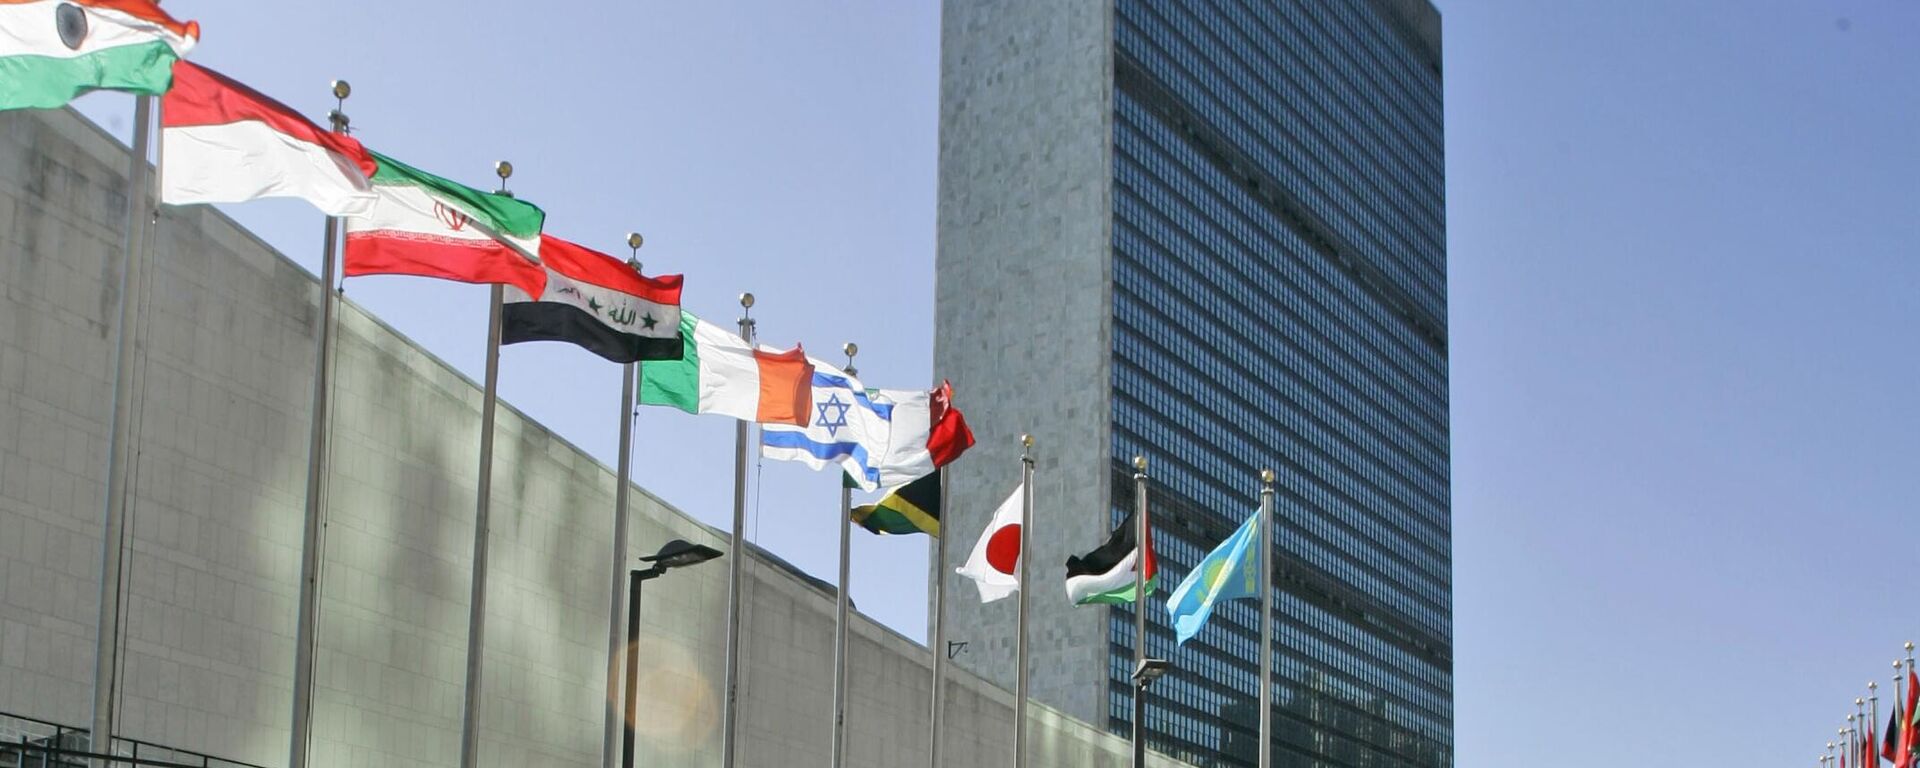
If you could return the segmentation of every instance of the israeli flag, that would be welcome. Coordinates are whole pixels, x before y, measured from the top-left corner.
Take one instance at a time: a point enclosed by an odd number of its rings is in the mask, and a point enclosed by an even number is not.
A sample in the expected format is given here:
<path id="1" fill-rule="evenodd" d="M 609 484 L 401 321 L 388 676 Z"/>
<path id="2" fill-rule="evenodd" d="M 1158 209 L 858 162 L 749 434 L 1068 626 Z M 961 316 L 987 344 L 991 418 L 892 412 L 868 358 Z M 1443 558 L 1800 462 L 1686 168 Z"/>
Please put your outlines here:
<path id="1" fill-rule="evenodd" d="M 813 398 L 808 427 L 768 424 L 761 427 L 762 456 L 768 459 L 799 462 L 817 470 L 835 466 L 841 468 L 861 490 L 872 491 L 880 487 L 882 462 L 888 453 L 893 405 L 883 391 L 866 389 L 858 380 L 839 369 L 817 360 L 810 360 L 814 367 L 812 384 Z"/>

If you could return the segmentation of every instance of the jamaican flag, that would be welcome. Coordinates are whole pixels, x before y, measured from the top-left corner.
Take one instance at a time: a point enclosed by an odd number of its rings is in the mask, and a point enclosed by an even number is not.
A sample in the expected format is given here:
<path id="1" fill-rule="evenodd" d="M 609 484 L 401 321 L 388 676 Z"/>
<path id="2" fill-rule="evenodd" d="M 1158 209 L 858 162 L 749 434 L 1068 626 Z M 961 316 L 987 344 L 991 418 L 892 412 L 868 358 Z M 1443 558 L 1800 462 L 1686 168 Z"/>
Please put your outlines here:
<path id="1" fill-rule="evenodd" d="M 852 509 L 852 520 L 874 534 L 893 535 L 924 533 L 934 536 L 940 535 L 940 517 L 942 502 L 939 472 L 936 471 L 892 490 L 876 504 L 863 505 Z"/>

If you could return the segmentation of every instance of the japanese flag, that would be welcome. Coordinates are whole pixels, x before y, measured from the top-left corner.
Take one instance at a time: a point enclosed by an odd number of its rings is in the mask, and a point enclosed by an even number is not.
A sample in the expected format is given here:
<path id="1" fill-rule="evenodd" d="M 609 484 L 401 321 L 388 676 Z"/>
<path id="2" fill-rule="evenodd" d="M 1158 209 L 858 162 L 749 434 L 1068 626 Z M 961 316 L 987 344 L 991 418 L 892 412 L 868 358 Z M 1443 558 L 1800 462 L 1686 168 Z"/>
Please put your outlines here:
<path id="1" fill-rule="evenodd" d="M 974 580 L 983 603 L 992 602 L 1009 596 L 1020 588 L 1019 571 L 1022 542 L 1022 503 L 1024 486 L 1017 488 L 997 510 L 980 538 L 966 564 L 955 572 Z"/>

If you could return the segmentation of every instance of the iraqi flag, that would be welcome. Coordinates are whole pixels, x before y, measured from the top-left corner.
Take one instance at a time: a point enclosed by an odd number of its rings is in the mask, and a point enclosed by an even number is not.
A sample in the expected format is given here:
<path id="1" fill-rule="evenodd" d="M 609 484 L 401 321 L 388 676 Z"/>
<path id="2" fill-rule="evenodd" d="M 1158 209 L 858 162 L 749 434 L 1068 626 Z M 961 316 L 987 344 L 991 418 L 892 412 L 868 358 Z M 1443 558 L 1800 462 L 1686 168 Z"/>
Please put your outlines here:
<path id="1" fill-rule="evenodd" d="M 1024 486 L 1019 486 L 998 508 L 977 543 L 965 565 L 956 569 L 957 573 L 973 580 L 978 588 L 982 604 L 1008 597 L 1020 588 L 1019 572 L 1022 541 L 1022 506 Z"/>
<path id="2" fill-rule="evenodd" d="M 422 276 L 470 283 L 513 285 L 532 298 L 542 296 L 547 274 L 538 262 L 544 212 L 537 207 L 504 194 L 484 192 L 414 168 L 379 153 L 369 152 L 378 166 L 371 182 L 378 199 L 366 215 L 348 218 L 343 270 L 347 276 L 386 274 Z"/>
<path id="3" fill-rule="evenodd" d="M 1145 592 L 1150 595 L 1155 590 L 1157 571 L 1151 543 L 1151 529 L 1144 549 L 1136 546 L 1136 512 L 1130 512 L 1126 518 L 1101 546 L 1084 555 L 1069 557 L 1066 562 L 1067 575 L 1065 584 L 1068 596 L 1076 605 L 1133 603 L 1135 599 L 1135 569 L 1140 562 L 1145 564 Z"/>
<path id="4" fill-rule="evenodd" d="M 107 89 L 154 96 L 166 92 L 173 76 L 172 65 L 196 46 L 201 32 L 196 22 L 178 22 L 149 0 L 0 0 L 0 110 L 27 108 L 60 108 L 85 92 Z"/>
<path id="5" fill-rule="evenodd" d="M 684 351 L 680 330 L 682 275 L 644 277 L 629 265 L 610 256 L 549 235 L 541 235 L 540 253 L 546 274 L 545 292 L 537 299 L 514 285 L 505 287 L 501 344 L 537 341 L 558 341 L 572 343 L 616 363 L 631 363 L 646 360 L 680 360 Z"/>
<path id="6" fill-rule="evenodd" d="M 174 85 L 163 98 L 161 200 L 170 204 L 235 203 L 276 196 L 303 199 L 331 216 L 355 216 L 367 213 L 378 200 L 369 180 L 378 170 L 373 156 L 355 139 L 320 128 L 291 108 L 221 74 L 184 60 L 174 64 Z"/>

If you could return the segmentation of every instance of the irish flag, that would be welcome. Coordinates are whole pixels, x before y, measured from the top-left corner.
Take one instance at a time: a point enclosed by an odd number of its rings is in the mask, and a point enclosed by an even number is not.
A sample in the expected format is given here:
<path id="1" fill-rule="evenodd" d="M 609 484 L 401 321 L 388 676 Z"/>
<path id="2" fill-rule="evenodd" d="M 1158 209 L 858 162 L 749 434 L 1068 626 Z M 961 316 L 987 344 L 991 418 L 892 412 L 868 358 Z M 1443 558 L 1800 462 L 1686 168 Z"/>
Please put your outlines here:
<path id="1" fill-rule="evenodd" d="M 0 109 L 58 108 L 90 90 L 113 89 L 148 95 L 164 94 L 172 81 L 172 63 L 189 53 L 200 37 L 197 23 L 176 21 L 149 0 L 0 0 Z"/>
<path id="2" fill-rule="evenodd" d="M 698 318 L 693 313 L 681 310 L 679 324 L 684 353 L 679 360 L 642 362 L 640 404 L 674 407 L 693 414 L 715 413 L 758 423 L 806 426 L 809 422 L 814 370 L 800 347 L 785 351 L 750 345 L 739 336 Z"/>
<path id="3" fill-rule="evenodd" d="M 347 219 L 344 271 L 347 276 L 382 274 L 413 275 L 472 283 L 513 285 L 532 298 L 542 297 L 547 275 L 537 260 L 545 214 L 538 207 L 505 195 L 483 192 L 408 166 L 376 152 L 370 152 L 378 168 L 370 181 L 378 199 L 364 215 Z"/>

